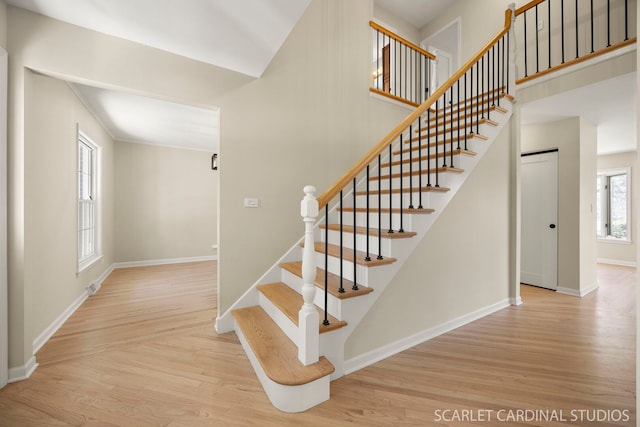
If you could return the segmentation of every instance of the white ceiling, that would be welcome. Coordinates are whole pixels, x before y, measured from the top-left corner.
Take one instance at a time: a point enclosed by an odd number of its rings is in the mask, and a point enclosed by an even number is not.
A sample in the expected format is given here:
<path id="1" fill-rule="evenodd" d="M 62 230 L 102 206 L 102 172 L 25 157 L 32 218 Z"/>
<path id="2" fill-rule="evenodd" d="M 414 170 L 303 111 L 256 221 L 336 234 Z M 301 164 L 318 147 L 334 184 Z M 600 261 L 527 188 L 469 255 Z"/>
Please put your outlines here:
<path id="1" fill-rule="evenodd" d="M 598 146 L 598 154 L 608 154 L 636 150 L 636 122 L 637 118 L 636 105 L 637 90 L 636 85 L 636 72 L 565 92 L 521 105 L 521 121 L 523 125 L 528 125 L 558 120 L 566 118 L 580 116 L 597 126 Z"/>
<path id="2" fill-rule="evenodd" d="M 58 20 L 149 46 L 254 77 L 260 77 L 312 0 L 67 0 L 5 0 L 8 4 L 35 12 Z M 211 151 L 218 151 L 218 112 L 156 100 L 114 91 L 73 84 L 75 91 L 103 124 L 115 139 Z"/>
<path id="3" fill-rule="evenodd" d="M 445 10 L 452 5 L 453 1 L 443 0 L 375 0 L 376 4 L 389 11 L 408 22 L 418 29 L 420 29 Z"/>
<path id="4" fill-rule="evenodd" d="M 73 90 L 83 101 L 87 107 L 116 140 L 214 152 L 218 151 L 219 141 L 219 115 L 217 111 L 193 107 L 126 93 L 73 83 L 69 83 Z"/>

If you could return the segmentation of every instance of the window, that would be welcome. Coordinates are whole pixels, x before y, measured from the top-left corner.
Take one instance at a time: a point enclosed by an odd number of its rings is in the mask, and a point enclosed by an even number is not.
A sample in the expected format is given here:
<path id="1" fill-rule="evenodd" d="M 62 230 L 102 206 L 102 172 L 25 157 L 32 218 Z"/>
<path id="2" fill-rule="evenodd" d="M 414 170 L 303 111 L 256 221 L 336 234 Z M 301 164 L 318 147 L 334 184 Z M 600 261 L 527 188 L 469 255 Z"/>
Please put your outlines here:
<path id="1" fill-rule="evenodd" d="M 98 159 L 99 147 L 94 143 L 82 132 L 78 130 L 78 167 L 77 171 L 78 211 L 78 272 L 82 271 L 100 258 L 101 254 L 99 241 L 98 176 Z"/>
<path id="2" fill-rule="evenodd" d="M 614 170 L 599 171 L 597 177 L 597 238 L 609 241 L 630 242 L 631 238 L 630 221 L 630 168 Z"/>

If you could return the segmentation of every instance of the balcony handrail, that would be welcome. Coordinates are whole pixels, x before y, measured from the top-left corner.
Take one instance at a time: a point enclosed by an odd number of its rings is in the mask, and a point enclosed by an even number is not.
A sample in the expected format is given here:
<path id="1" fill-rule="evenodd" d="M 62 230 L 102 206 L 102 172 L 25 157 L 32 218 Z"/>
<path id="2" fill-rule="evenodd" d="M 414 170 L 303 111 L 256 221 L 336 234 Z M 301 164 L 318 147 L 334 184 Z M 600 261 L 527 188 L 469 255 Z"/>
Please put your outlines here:
<path id="1" fill-rule="evenodd" d="M 513 11 L 509 7 L 505 12 L 505 21 L 504 28 L 470 59 L 427 99 L 401 122 L 341 177 L 322 194 L 317 198 L 320 210 L 324 207 L 361 173 L 370 164 L 386 149 L 413 123 L 418 119 L 439 99 L 500 40 L 511 28 Z"/>
<path id="2" fill-rule="evenodd" d="M 407 40 L 401 36 L 382 26 L 373 21 L 368 22 L 372 28 L 377 30 L 395 40 L 410 47 L 418 52 L 433 60 L 437 57 L 435 55 L 427 51 L 415 44 Z"/>

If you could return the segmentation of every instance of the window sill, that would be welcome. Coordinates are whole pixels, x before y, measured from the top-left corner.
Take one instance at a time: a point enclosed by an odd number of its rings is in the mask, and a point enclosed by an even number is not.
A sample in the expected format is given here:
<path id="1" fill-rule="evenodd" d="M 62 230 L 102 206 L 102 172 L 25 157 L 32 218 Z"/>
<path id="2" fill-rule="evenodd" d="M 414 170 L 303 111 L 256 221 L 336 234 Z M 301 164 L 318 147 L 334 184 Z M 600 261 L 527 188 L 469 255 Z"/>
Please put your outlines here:
<path id="1" fill-rule="evenodd" d="M 80 274 L 94 265 L 99 261 L 103 260 L 103 255 L 97 255 L 84 261 L 78 265 L 78 269 L 77 274 L 78 276 Z"/>
<path id="2" fill-rule="evenodd" d="M 597 242 L 600 243 L 607 243 L 618 244 L 629 245 L 632 243 L 631 240 L 625 239 L 620 239 L 609 237 L 604 237 L 606 238 L 601 237 L 597 237 Z"/>

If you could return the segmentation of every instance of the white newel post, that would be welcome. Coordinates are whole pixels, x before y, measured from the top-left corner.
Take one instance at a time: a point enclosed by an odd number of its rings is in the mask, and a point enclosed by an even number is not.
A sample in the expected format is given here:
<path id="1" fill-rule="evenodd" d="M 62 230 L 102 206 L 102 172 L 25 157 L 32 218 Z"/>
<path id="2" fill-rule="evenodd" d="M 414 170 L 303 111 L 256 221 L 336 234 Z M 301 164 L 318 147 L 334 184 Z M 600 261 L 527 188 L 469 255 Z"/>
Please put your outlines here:
<path id="1" fill-rule="evenodd" d="M 319 317 L 318 312 L 314 304 L 314 300 L 316 289 L 314 284 L 316 273 L 316 269 L 314 251 L 314 241 L 313 228 L 318 212 L 318 203 L 315 197 L 316 188 L 312 186 L 305 186 L 303 191 L 305 195 L 301 203 L 301 213 L 305 226 L 304 244 L 302 262 L 302 277 L 303 281 L 302 294 L 304 302 L 299 314 L 299 330 L 298 357 L 301 363 L 308 365 L 319 361 Z"/>

